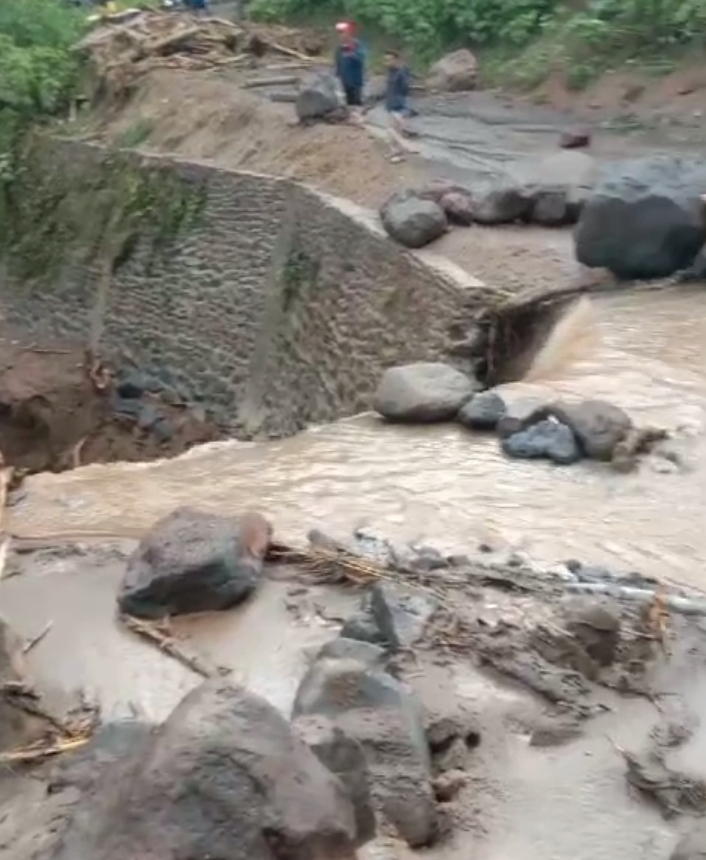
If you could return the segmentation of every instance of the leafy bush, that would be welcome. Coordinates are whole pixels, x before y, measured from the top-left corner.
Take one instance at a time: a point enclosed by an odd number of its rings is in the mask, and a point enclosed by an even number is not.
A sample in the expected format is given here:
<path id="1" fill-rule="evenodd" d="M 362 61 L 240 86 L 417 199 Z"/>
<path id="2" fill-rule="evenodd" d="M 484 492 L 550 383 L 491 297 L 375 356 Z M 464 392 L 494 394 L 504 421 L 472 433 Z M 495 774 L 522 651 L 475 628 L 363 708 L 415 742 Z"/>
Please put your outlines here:
<path id="1" fill-rule="evenodd" d="M 362 23 L 379 27 L 391 36 L 401 39 L 416 53 L 428 56 L 449 45 L 477 47 L 503 42 L 521 46 L 540 30 L 544 20 L 553 13 L 557 0 L 253 0 L 250 6 L 252 17 L 268 20 L 324 15 L 330 16 L 344 14 Z"/>
<path id="2" fill-rule="evenodd" d="M 76 80 L 77 66 L 70 48 L 80 36 L 83 18 L 82 13 L 59 0 L 0 0 L 0 150 L 7 148 L 3 144 L 26 122 L 44 115 L 53 114 L 66 106 Z"/>

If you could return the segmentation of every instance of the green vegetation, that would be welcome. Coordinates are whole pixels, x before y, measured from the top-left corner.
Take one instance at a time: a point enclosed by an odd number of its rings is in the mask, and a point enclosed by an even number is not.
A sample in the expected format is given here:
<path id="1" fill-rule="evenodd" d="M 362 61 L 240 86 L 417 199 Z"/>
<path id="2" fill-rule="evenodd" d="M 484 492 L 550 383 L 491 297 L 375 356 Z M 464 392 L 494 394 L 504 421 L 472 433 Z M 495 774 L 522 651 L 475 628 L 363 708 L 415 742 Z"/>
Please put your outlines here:
<path id="1" fill-rule="evenodd" d="M 580 89 L 602 70 L 627 62 L 647 63 L 664 71 L 673 55 L 692 48 L 703 49 L 706 45 L 706 2 L 702 0 L 559 0 L 253 0 L 250 7 L 253 17 L 269 20 L 323 19 L 343 15 L 353 18 L 364 28 L 371 27 L 404 44 L 414 59 L 429 60 L 443 51 L 464 46 L 481 53 L 491 83 L 507 82 L 525 87 L 536 86 L 552 69 L 564 69 L 569 86 Z"/>
<path id="2" fill-rule="evenodd" d="M 60 0 L 0 0 L 0 153 L 8 154 L 18 133 L 30 123 L 66 110 L 77 81 L 77 62 L 70 49 L 81 35 L 85 16 L 81 11 Z"/>

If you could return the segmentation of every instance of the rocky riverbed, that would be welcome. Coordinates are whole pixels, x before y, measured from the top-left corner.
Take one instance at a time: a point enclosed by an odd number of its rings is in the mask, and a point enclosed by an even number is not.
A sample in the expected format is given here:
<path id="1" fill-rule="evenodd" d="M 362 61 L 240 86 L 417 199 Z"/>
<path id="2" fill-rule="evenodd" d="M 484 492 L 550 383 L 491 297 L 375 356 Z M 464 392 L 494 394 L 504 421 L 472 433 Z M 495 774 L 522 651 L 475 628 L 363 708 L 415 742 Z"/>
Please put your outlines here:
<path id="1" fill-rule="evenodd" d="M 705 807 L 706 785 L 695 754 L 701 742 L 705 600 L 698 592 L 662 588 L 656 581 L 578 563 L 549 571 L 477 546 L 450 557 L 430 546 L 401 546 L 370 532 L 334 536 L 316 533 L 295 552 L 274 543 L 263 567 L 257 520 L 232 520 L 229 550 L 222 520 L 183 512 L 186 531 L 170 536 L 160 525 L 142 541 L 24 548 L 12 554 L 2 587 L 5 607 L 28 641 L 4 633 L 4 755 L 19 750 L 38 733 L 37 711 L 54 715 L 47 735 L 77 749 L 31 764 L 16 762 L 0 781 L 4 814 L 0 827 L 0 850 L 7 858 L 177 856 L 205 855 L 275 857 L 325 856 L 398 857 L 427 844 L 433 857 L 498 857 L 521 846 L 530 857 L 588 851 L 604 856 L 666 857 Z M 115 617 L 116 597 L 139 560 L 143 584 L 158 576 L 163 601 L 171 585 L 220 563 L 226 577 L 238 577 L 248 557 L 251 596 L 226 612 L 174 617 L 166 629 L 144 620 L 140 638 Z M 38 643 L 27 629 L 43 613 L 50 614 L 53 626 Z M 223 593 L 216 580 L 201 580 L 191 605 L 204 608 L 199 594 Z M 182 567 L 157 568 L 166 549 L 182 559 Z M 103 719 L 75 722 L 98 708 Z M 6 734 L 8 714 L 14 714 L 14 735 Z"/>

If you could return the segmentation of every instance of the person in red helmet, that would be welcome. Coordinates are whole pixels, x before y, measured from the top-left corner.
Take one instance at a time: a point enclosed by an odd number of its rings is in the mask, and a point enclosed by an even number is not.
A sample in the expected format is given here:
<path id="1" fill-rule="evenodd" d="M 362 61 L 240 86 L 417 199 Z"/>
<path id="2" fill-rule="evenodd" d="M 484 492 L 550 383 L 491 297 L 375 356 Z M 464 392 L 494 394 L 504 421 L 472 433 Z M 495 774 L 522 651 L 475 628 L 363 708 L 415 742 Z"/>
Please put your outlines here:
<path id="1" fill-rule="evenodd" d="M 354 25 L 348 21 L 340 21 L 336 26 L 339 42 L 335 54 L 335 71 L 345 94 L 346 102 L 356 120 L 360 118 L 363 101 L 363 93 L 365 69 L 365 60 L 363 46 L 355 36 Z"/>

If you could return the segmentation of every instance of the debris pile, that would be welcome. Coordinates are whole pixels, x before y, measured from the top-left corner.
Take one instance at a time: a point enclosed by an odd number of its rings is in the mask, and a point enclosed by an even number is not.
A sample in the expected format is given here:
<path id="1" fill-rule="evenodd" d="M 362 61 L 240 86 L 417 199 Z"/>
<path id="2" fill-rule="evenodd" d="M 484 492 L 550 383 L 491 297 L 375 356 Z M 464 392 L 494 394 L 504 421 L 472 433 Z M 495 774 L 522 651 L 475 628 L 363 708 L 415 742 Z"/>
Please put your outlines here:
<path id="1" fill-rule="evenodd" d="M 89 96 L 92 101 L 108 99 L 117 102 L 127 100 L 142 76 L 155 68 L 207 69 L 253 63 L 272 52 L 306 64 L 323 50 L 323 42 L 317 35 L 283 27 L 245 27 L 220 18 L 212 17 L 196 18 L 171 12 L 145 11 L 126 20 L 105 18 L 75 46 L 76 52 L 86 60 L 89 80 Z"/>

